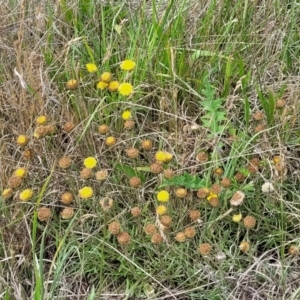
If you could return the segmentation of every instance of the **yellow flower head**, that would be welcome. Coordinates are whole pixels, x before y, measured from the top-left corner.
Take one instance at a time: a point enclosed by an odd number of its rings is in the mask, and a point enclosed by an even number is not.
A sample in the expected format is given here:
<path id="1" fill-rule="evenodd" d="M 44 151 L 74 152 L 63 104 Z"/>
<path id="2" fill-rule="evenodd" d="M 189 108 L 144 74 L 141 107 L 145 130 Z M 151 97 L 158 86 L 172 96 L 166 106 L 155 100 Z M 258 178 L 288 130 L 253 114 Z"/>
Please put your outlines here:
<path id="1" fill-rule="evenodd" d="M 36 123 L 39 125 L 44 125 L 47 121 L 47 117 L 45 115 L 41 115 L 43 116 L 39 116 L 36 120 Z"/>
<path id="2" fill-rule="evenodd" d="M 242 219 L 242 214 L 240 213 L 241 214 L 236 214 L 232 216 L 232 221 L 237 223 L 241 221 Z"/>
<path id="3" fill-rule="evenodd" d="M 98 82 L 96 87 L 98 88 L 96 89 L 104 90 L 106 87 L 107 89 L 108 83 L 101 81 L 100 81 Z"/>
<path id="4" fill-rule="evenodd" d="M 125 61 L 121 62 L 120 68 L 123 70 L 129 71 L 135 68 L 136 65 L 134 61 L 130 60 L 123 60 Z"/>
<path id="5" fill-rule="evenodd" d="M 110 92 L 114 92 L 118 91 L 118 89 L 120 85 L 121 84 L 117 81 L 112 81 L 111 82 L 110 81 L 108 85 L 108 89 Z"/>
<path id="6" fill-rule="evenodd" d="M 25 202 L 27 201 L 32 197 L 33 193 L 32 189 L 26 189 L 24 190 L 20 193 L 19 198 L 20 200 Z"/>
<path id="7" fill-rule="evenodd" d="M 95 167 L 97 163 L 97 160 L 93 157 L 87 157 L 84 161 L 84 166 L 87 168 L 91 169 Z"/>
<path id="8" fill-rule="evenodd" d="M 104 82 L 108 83 L 110 82 L 112 78 L 112 74 L 109 72 L 105 72 L 100 75 L 100 80 Z"/>
<path id="9" fill-rule="evenodd" d="M 72 90 L 76 89 L 78 85 L 78 81 L 75 79 L 70 79 L 66 84 L 67 89 Z"/>
<path id="10" fill-rule="evenodd" d="M 131 117 L 131 112 L 128 110 L 127 110 L 123 112 L 122 115 L 122 119 L 125 120 L 129 120 Z"/>
<path id="11" fill-rule="evenodd" d="M 169 193 L 165 190 L 161 190 L 161 191 L 157 193 L 157 200 L 161 202 L 167 202 L 169 199 Z"/>
<path id="12" fill-rule="evenodd" d="M 13 194 L 13 189 L 11 188 L 7 188 L 5 189 L 4 189 L 2 193 L 2 197 L 5 199 L 9 199 Z"/>
<path id="13" fill-rule="evenodd" d="M 123 83 L 121 84 L 120 85 L 118 90 L 119 92 L 122 96 L 129 96 L 133 91 L 133 86 L 129 83 Z"/>
<path id="14" fill-rule="evenodd" d="M 212 192 L 210 192 L 210 193 L 207 197 L 206 199 L 209 201 L 213 198 L 218 198 L 218 195 Z"/>
<path id="15" fill-rule="evenodd" d="M 155 159 L 160 162 L 167 163 L 171 161 L 173 156 L 172 155 L 171 153 L 164 151 L 158 151 L 155 155 Z"/>
<path id="16" fill-rule="evenodd" d="M 25 135 L 19 135 L 17 138 L 17 144 L 21 146 L 24 146 L 28 144 L 29 140 L 29 138 Z"/>
<path id="17" fill-rule="evenodd" d="M 88 63 L 87 65 L 86 63 L 86 68 L 89 73 L 93 73 L 97 71 L 98 69 L 96 65 L 92 63 Z"/>
<path id="18" fill-rule="evenodd" d="M 27 171 L 25 168 L 19 168 L 15 170 L 14 175 L 18 177 L 22 178 L 26 175 Z"/>
<path id="19" fill-rule="evenodd" d="M 83 187 L 83 188 L 79 190 L 79 197 L 83 199 L 87 199 L 92 197 L 93 195 L 93 189 L 90 187 L 87 186 Z"/>
<path id="20" fill-rule="evenodd" d="M 165 205 L 159 205 L 158 207 L 157 205 L 156 212 L 158 215 L 163 215 L 167 213 L 167 209 Z"/>

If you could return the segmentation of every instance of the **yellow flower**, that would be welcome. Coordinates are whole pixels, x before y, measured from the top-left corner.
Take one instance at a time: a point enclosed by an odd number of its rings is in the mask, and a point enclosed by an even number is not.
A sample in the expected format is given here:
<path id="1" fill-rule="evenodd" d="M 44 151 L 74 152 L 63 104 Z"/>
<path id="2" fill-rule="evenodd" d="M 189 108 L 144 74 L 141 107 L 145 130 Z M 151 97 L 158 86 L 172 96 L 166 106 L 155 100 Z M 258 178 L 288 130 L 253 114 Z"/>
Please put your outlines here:
<path id="1" fill-rule="evenodd" d="M 156 151 L 155 158 L 156 160 L 160 162 L 164 162 L 166 159 L 166 155 L 164 151 L 158 151 L 157 153 Z"/>
<path id="2" fill-rule="evenodd" d="M 78 85 L 78 81 L 75 79 L 70 79 L 66 84 L 67 89 L 72 90 L 76 89 Z"/>
<path id="3" fill-rule="evenodd" d="M 87 157 L 84 161 L 84 166 L 87 168 L 91 169 L 95 167 L 97 163 L 97 160 L 93 157 Z"/>
<path id="4" fill-rule="evenodd" d="M 107 89 L 108 83 L 101 81 L 100 81 L 98 82 L 96 87 L 98 88 L 96 89 L 104 90 L 106 87 Z"/>
<path id="5" fill-rule="evenodd" d="M 134 61 L 130 60 L 125 60 L 121 63 L 120 68 L 123 70 L 129 71 L 135 68 L 136 65 Z"/>
<path id="6" fill-rule="evenodd" d="M 112 74 L 109 72 L 105 72 L 100 75 L 100 80 L 106 83 L 109 83 L 110 82 L 112 78 Z"/>
<path id="7" fill-rule="evenodd" d="M 109 82 L 108 86 L 108 90 L 112 92 L 114 92 L 118 91 L 118 89 L 120 85 L 121 84 L 117 81 L 112 81 L 110 82 Z"/>
<path id="8" fill-rule="evenodd" d="M 128 110 L 127 110 L 123 112 L 122 115 L 122 119 L 125 120 L 129 120 L 131 117 L 131 112 Z"/>
<path id="9" fill-rule="evenodd" d="M 46 123 L 47 119 L 48 118 L 44 115 L 40 116 L 39 116 L 36 121 L 37 124 L 40 125 L 44 125 Z"/>
<path id="10" fill-rule="evenodd" d="M 165 190 L 161 190 L 161 191 L 157 193 L 157 200 L 161 202 L 167 202 L 169 199 L 169 193 Z"/>
<path id="11" fill-rule="evenodd" d="M 168 152 L 164 151 L 158 151 L 155 155 L 155 159 L 160 162 L 167 163 L 171 161 L 172 159 L 172 154 Z"/>
<path id="12" fill-rule="evenodd" d="M 242 216 L 241 212 L 240 214 L 236 214 L 232 216 L 232 221 L 237 223 L 241 221 L 242 217 Z"/>
<path id="13" fill-rule="evenodd" d="M 86 68 L 89 73 L 93 73 L 97 71 L 98 69 L 96 65 L 92 63 L 88 63 L 87 65 L 86 63 Z"/>
<path id="14" fill-rule="evenodd" d="M 133 86 L 129 83 L 123 83 L 121 84 L 120 85 L 118 90 L 119 92 L 122 96 L 129 96 L 133 91 Z"/>
<path id="15" fill-rule="evenodd" d="M 17 138 L 17 144 L 21 146 L 24 146 L 28 144 L 29 140 L 29 138 L 25 135 L 19 135 Z"/>
<path id="16" fill-rule="evenodd" d="M 210 192 L 210 193 L 207 197 L 206 199 L 209 201 L 213 198 L 218 198 L 218 195 L 214 193 Z"/>
<path id="17" fill-rule="evenodd" d="M 156 209 L 156 213 L 159 215 L 163 215 L 167 213 L 167 209 L 165 205 L 159 205 Z"/>
<path id="18" fill-rule="evenodd" d="M 79 197 L 83 199 L 87 199 L 93 196 L 93 189 L 90 187 L 87 186 L 83 187 L 83 188 L 79 190 Z"/>
<path id="19" fill-rule="evenodd" d="M 19 198 L 20 200 L 25 202 L 26 201 L 27 201 L 32 197 L 33 193 L 32 189 L 26 189 L 24 190 L 20 193 Z"/>
<path id="20" fill-rule="evenodd" d="M 11 188 L 6 188 L 8 189 L 4 189 L 2 193 L 2 197 L 5 199 L 9 199 L 13 194 L 13 189 Z"/>
<path id="21" fill-rule="evenodd" d="M 15 176 L 22 178 L 26 175 L 27 171 L 25 168 L 18 168 L 14 173 Z"/>

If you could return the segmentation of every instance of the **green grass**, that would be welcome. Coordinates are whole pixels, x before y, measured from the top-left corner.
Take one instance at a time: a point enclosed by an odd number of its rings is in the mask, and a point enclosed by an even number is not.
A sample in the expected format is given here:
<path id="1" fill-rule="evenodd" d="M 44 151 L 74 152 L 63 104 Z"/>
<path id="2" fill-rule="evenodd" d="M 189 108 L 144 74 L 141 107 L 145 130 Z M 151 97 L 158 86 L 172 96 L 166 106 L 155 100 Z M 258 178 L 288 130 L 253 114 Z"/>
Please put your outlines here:
<path id="1" fill-rule="evenodd" d="M 299 299 L 300 293 L 297 283 L 299 256 L 290 254 L 290 246 L 300 247 L 299 236 L 300 207 L 299 186 L 300 149 L 299 104 L 300 38 L 298 29 L 300 8 L 296 1 L 287 2 L 233 1 L 123 1 L 61 0 L 43 5 L 36 1 L 11 1 L 0 8 L 1 57 L 0 74 L 0 191 L 0 298 L 8 299 L 219 299 Z M 111 71 L 114 80 L 131 83 L 135 91 L 127 97 L 119 93 L 95 88 L 103 71 Z M 84 159 L 90 156 L 97 158 L 97 167 L 92 171 L 108 170 L 108 178 L 102 181 L 80 178 Z M 218 193 L 219 205 L 212 207 L 212 201 L 197 198 L 198 189 L 221 184 L 223 178 L 231 179 L 231 185 Z M 172 153 L 172 160 L 163 164 L 163 170 L 172 169 L 175 175 L 170 179 L 151 171 L 157 150 Z M 46 115 L 56 131 L 39 139 L 33 137 L 37 127 L 35 121 L 39 115 Z M 12 184 L 11 176 L 18 167 L 27 168 L 27 174 L 18 187 L 13 187 L 12 196 L 7 198 L 2 192 Z M 132 240 L 123 246 L 116 236 L 110 233 L 108 225 L 116 220 Z M 65 206 L 59 198 L 67 190 L 74 195 L 73 203 L 66 206 L 74 208 L 73 218 L 63 219 L 61 215 Z M 155 210 L 159 204 L 165 204 L 173 223 L 165 231 Z M 232 222 L 232 215 L 253 216 L 256 220 L 255 228 L 247 229 L 244 224 Z M 154 224 L 162 239 L 161 244 L 154 244 L 143 228 L 148 224 Z M 195 227 L 196 236 L 179 243 L 176 235 L 189 227 Z M 133 130 L 124 130 L 123 110 L 130 110 L 135 124 Z M 230 206 L 230 199 L 237 190 L 245 194 L 245 201 L 238 207 Z M 91 186 L 94 192 L 93 197 L 83 200 L 77 195 L 83 186 Z M 163 188 L 171 194 L 168 203 L 158 203 L 155 194 Z M 26 188 L 32 188 L 35 195 L 27 202 L 19 201 L 20 192 Z M 131 58 L 137 65 L 129 72 L 120 69 L 120 62 Z M 49 207 L 52 215 L 47 221 L 40 221 L 38 212 L 41 207 Z M 59 159 L 64 156 L 72 157 L 72 163 L 69 169 L 59 168 Z M 31 139 L 26 147 L 17 146 L 16 137 L 24 133 Z M 204 243 L 210 243 L 212 250 L 207 256 L 202 256 L 197 248 Z M 135 176 L 141 178 L 141 187 L 131 188 L 128 180 Z M 133 147 L 141 150 L 137 158 L 129 158 L 125 151 Z M 79 82 L 77 89 L 68 90 L 65 83 L 74 78 Z M 106 211 L 101 204 L 103 198 L 113 198 L 113 205 Z M 261 186 L 266 182 L 273 183 L 274 191 L 264 194 Z M 201 218 L 194 221 L 189 218 L 189 210 L 200 210 Z M 110 148 L 104 143 L 107 136 L 115 136 L 118 142 Z M 187 188 L 187 196 L 181 200 L 175 195 L 178 188 Z M 153 148 L 148 151 L 141 149 L 144 139 L 152 140 Z M 26 148 L 35 151 L 30 161 L 21 156 Z M 108 124 L 109 132 L 102 136 L 98 131 L 99 124 Z M 97 72 L 89 73 L 85 66 L 89 62 L 98 66 Z M 245 254 L 238 248 L 243 240 L 251 245 Z M 74 122 L 75 128 L 69 133 L 64 130 L 66 122 Z M 130 212 L 135 206 L 141 209 L 141 215 L 135 218 Z M 253 172 L 253 159 L 259 159 L 258 171 Z M 207 154 L 207 160 L 196 158 L 200 152 Z M 255 119 L 257 110 L 262 112 L 262 120 Z M 279 99 L 284 100 L 284 107 L 278 108 Z M 22 79 L 29 89 L 21 88 Z"/>

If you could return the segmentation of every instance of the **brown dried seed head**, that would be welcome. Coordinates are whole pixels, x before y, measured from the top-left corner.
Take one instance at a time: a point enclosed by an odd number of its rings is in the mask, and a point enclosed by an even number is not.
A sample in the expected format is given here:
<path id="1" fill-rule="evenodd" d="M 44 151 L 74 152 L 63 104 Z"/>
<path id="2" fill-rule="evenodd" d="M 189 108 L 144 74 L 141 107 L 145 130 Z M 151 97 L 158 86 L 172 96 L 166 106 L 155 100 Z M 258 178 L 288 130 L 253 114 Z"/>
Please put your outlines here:
<path id="1" fill-rule="evenodd" d="M 68 205 L 72 203 L 73 201 L 73 194 L 69 192 L 64 192 L 61 196 L 61 202 L 66 205 Z"/>
<path id="2" fill-rule="evenodd" d="M 226 177 L 224 177 L 221 182 L 221 186 L 223 186 L 225 188 L 230 187 L 232 183 L 230 179 Z"/>
<path id="3" fill-rule="evenodd" d="M 211 245 L 208 243 L 204 243 L 200 244 L 200 245 L 198 249 L 198 251 L 202 256 L 206 256 L 210 253 L 211 249 Z"/>
<path id="4" fill-rule="evenodd" d="M 219 194 L 221 191 L 221 187 L 222 189 L 221 185 L 215 183 L 215 184 L 212 185 L 210 189 L 210 191 L 214 194 Z"/>
<path id="5" fill-rule="evenodd" d="M 97 171 L 95 174 L 96 179 L 100 181 L 103 181 L 107 179 L 108 175 L 108 171 L 106 170 L 99 170 L 101 171 Z"/>
<path id="6" fill-rule="evenodd" d="M 46 221 L 50 219 L 52 214 L 50 209 L 46 207 L 43 207 L 39 208 L 37 212 L 37 216 L 40 221 Z"/>
<path id="7" fill-rule="evenodd" d="M 209 157 L 207 153 L 204 151 L 202 151 L 198 153 L 196 157 L 197 161 L 201 162 L 199 163 L 204 163 L 208 161 Z"/>
<path id="8" fill-rule="evenodd" d="M 213 197 L 208 201 L 211 207 L 218 207 L 220 205 L 220 201 L 218 197 Z"/>
<path id="9" fill-rule="evenodd" d="M 127 130 L 132 130 L 135 126 L 135 122 L 132 120 L 126 120 L 124 123 L 124 129 Z"/>
<path id="10" fill-rule="evenodd" d="M 75 127 L 74 123 L 72 122 L 66 122 L 63 127 L 63 131 L 68 132 L 66 133 L 70 133 Z"/>
<path id="11" fill-rule="evenodd" d="M 245 197 L 245 194 L 243 192 L 239 191 L 237 191 L 237 193 L 236 191 L 230 200 L 230 204 L 233 206 L 238 206 L 242 204 Z"/>
<path id="12" fill-rule="evenodd" d="M 239 245 L 239 249 L 244 253 L 248 252 L 250 248 L 250 244 L 248 242 L 244 241 Z"/>
<path id="13" fill-rule="evenodd" d="M 118 242 L 122 245 L 124 245 L 128 244 L 131 240 L 131 239 L 130 235 L 126 232 L 122 232 L 118 234 L 117 238 Z"/>
<path id="14" fill-rule="evenodd" d="M 244 225 L 247 229 L 251 229 L 255 227 L 256 223 L 256 219 L 252 216 L 246 216 L 243 220 Z"/>
<path id="15" fill-rule="evenodd" d="M 150 165 L 150 171 L 153 173 L 157 174 L 163 171 L 163 165 L 157 162 L 153 163 Z"/>
<path id="16" fill-rule="evenodd" d="M 134 188 L 136 188 L 140 186 L 141 184 L 141 179 L 137 177 L 132 177 L 131 179 L 130 177 L 129 184 L 130 186 Z"/>
<path id="17" fill-rule="evenodd" d="M 187 239 L 188 238 L 192 238 L 196 235 L 196 231 L 194 227 L 187 227 L 186 229 L 185 227 L 184 233 Z"/>
<path id="18" fill-rule="evenodd" d="M 135 207 L 131 209 L 131 215 L 134 217 L 139 217 L 141 214 L 141 209 L 139 207 Z"/>
<path id="19" fill-rule="evenodd" d="M 129 158 L 137 158 L 139 155 L 139 150 L 136 148 L 130 148 L 126 150 L 126 153 Z"/>
<path id="20" fill-rule="evenodd" d="M 285 107 L 286 103 L 287 102 L 283 99 L 278 99 L 276 102 L 276 108 L 280 109 L 284 107 Z"/>
<path id="21" fill-rule="evenodd" d="M 156 228 L 154 224 L 147 224 L 144 228 L 145 233 L 148 235 L 152 235 L 156 233 Z"/>
<path id="22" fill-rule="evenodd" d="M 22 182 L 22 178 L 21 178 L 18 176 L 14 176 L 16 175 L 12 176 L 8 179 L 8 186 L 13 189 L 14 189 L 20 186 Z"/>
<path id="23" fill-rule="evenodd" d="M 56 131 L 56 126 L 53 124 L 48 124 L 50 125 L 46 125 L 44 126 L 46 131 L 46 135 L 51 135 L 55 133 Z"/>
<path id="24" fill-rule="evenodd" d="M 210 191 L 208 188 L 204 187 L 202 188 L 200 188 L 197 192 L 197 197 L 201 199 L 203 199 L 207 197 L 208 195 L 209 197 Z"/>
<path id="25" fill-rule="evenodd" d="M 99 125 L 98 130 L 99 133 L 103 135 L 107 133 L 109 130 L 109 126 L 105 124 L 101 124 L 103 125 Z"/>
<path id="26" fill-rule="evenodd" d="M 254 129 L 255 133 L 261 132 L 261 131 L 265 130 L 265 126 L 262 122 L 261 124 L 258 124 L 257 127 L 256 125 Z"/>
<path id="27" fill-rule="evenodd" d="M 153 234 L 151 238 L 151 242 L 154 244 L 159 244 L 163 242 L 163 237 L 158 233 L 154 233 L 156 234 Z"/>
<path id="28" fill-rule="evenodd" d="M 151 140 L 143 140 L 141 144 L 142 149 L 147 151 L 151 150 L 153 145 Z"/>
<path id="29" fill-rule="evenodd" d="M 245 181 L 245 177 L 241 172 L 237 172 L 234 177 L 237 182 L 242 183 Z"/>
<path id="30" fill-rule="evenodd" d="M 89 179 L 91 177 L 93 172 L 92 169 L 88 168 L 83 168 L 80 172 L 80 177 L 83 179 Z"/>
<path id="31" fill-rule="evenodd" d="M 183 188 L 180 188 L 175 190 L 175 195 L 179 198 L 185 198 L 187 195 L 187 190 Z"/>
<path id="32" fill-rule="evenodd" d="M 251 159 L 250 163 L 254 165 L 259 166 L 260 164 L 260 159 L 257 157 L 255 157 Z"/>
<path id="33" fill-rule="evenodd" d="M 31 149 L 27 149 L 22 153 L 22 157 L 27 160 L 31 159 L 33 157 L 34 151 Z"/>
<path id="34" fill-rule="evenodd" d="M 108 226 L 108 230 L 112 235 L 116 235 L 120 233 L 121 227 L 119 223 L 115 221 L 111 222 Z"/>
<path id="35" fill-rule="evenodd" d="M 62 157 L 59 161 L 59 167 L 60 167 L 64 169 L 69 168 L 71 165 L 72 161 L 70 157 L 66 156 L 64 157 Z"/>
<path id="36" fill-rule="evenodd" d="M 178 232 L 175 237 L 175 239 L 176 241 L 182 243 L 180 242 L 185 242 L 186 238 L 185 233 L 183 232 Z"/>
<path id="37" fill-rule="evenodd" d="M 171 179 L 174 175 L 174 171 L 173 170 L 169 168 L 169 169 L 164 170 L 163 174 L 164 172 L 164 177 L 168 178 L 166 179 Z"/>
<path id="38" fill-rule="evenodd" d="M 201 214 L 199 210 L 192 210 L 189 212 L 189 216 L 192 221 L 194 221 L 198 220 L 201 216 Z"/>
<path id="39" fill-rule="evenodd" d="M 250 174 L 254 174 L 254 173 L 258 172 L 259 167 L 257 166 L 259 165 L 253 164 L 252 165 L 251 161 L 247 168 Z"/>
<path id="40" fill-rule="evenodd" d="M 73 217 L 74 213 L 74 209 L 71 207 L 65 207 L 61 212 L 61 217 L 64 219 L 69 219 Z"/>
<path id="41" fill-rule="evenodd" d="M 263 112 L 259 111 L 256 111 L 252 116 L 254 120 L 258 121 L 263 120 L 265 116 Z"/>
<path id="42" fill-rule="evenodd" d="M 48 133 L 47 131 L 47 127 L 43 125 L 36 127 L 36 129 L 34 131 L 33 136 L 37 139 L 43 138 Z"/>
<path id="43" fill-rule="evenodd" d="M 288 252 L 290 255 L 295 256 L 299 254 L 299 247 L 295 245 L 293 245 L 289 247 Z"/>
<path id="44" fill-rule="evenodd" d="M 167 227 L 169 227 L 172 223 L 172 219 L 169 215 L 166 215 L 162 216 L 160 220 L 161 224 L 162 224 Z"/>

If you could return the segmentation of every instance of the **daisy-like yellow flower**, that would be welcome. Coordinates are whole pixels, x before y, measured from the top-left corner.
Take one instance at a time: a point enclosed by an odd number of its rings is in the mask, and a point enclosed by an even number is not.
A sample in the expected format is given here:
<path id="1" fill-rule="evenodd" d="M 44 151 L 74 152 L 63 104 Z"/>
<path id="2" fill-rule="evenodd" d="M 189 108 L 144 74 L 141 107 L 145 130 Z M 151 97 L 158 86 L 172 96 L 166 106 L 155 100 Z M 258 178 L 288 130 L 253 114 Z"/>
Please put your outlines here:
<path id="1" fill-rule="evenodd" d="M 121 61 L 120 68 L 123 70 L 129 71 L 135 68 L 136 64 L 134 61 L 130 60 L 124 60 L 122 63 Z"/>
<path id="2" fill-rule="evenodd" d="M 44 125 L 47 121 L 47 117 L 45 115 L 41 115 L 43 116 L 39 116 L 36 120 L 36 123 L 39 125 Z"/>
<path id="3" fill-rule="evenodd" d="M 232 216 L 232 221 L 238 223 L 242 220 L 242 214 L 240 213 L 241 214 L 236 214 Z"/>
<path id="4" fill-rule="evenodd" d="M 114 92 L 118 91 L 118 89 L 120 85 L 121 84 L 117 81 L 110 81 L 108 85 L 108 89 L 110 92 Z"/>
<path id="5" fill-rule="evenodd" d="M 166 155 L 165 160 L 164 162 L 167 163 L 171 161 L 173 156 L 171 153 L 167 152 L 165 152 L 165 157 Z"/>
<path id="6" fill-rule="evenodd" d="M 87 199 L 92 197 L 93 195 L 93 189 L 91 187 L 87 186 L 83 187 L 83 188 L 79 190 L 79 197 L 83 199 Z"/>
<path id="7" fill-rule="evenodd" d="M 25 177 L 25 176 L 27 172 L 28 171 L 24 168 L 19 168 L 15 170 L 14 175 L 21 178 Z"/>
<path id="8" fill-rule="evenodd" d="M 17 144 L 21 146 L 26 146 L 28 144 L 29 140 L 29 138 L 25 135 L 19 135 L 17 138 Z"/>
<path id="9" fill-rule="evenodd" d="M 87 157 L 84 161 L 84 166 L 87 168 L 91 169 L 95 167 L 97 163 L 97 160 L 93 157 Z"/>
<path id="10" fill-rule="evenodd" d="M 108 83 L 101 81 L 98 82 L 96 88 L 97 86 L 97 89 L 103 90 L 107 88 L 108 87 Z"/>
<path id="11" fill-rule="evenodd" d="M 127 110 L 123 112 L 122 115 L 122 119 L 125 120 L 125 121 L 130 119 L 131 117 L 131 112 L 128 110 Z"/>
<path id="12" fill-rule="evenodd" d="M 89 63 L 85 65 L 87 70 L 89 73 L 93 73 L 97 71 L 98 69 L 96 65 L 92 63 Z"/>
<path id="13" fill-rule="evenodd" d="M 112 74 L 109 72 L 105 72 L 100 75 L 100 80 L 104 82 L 108 83 L 110 82 L 112 78 Z"/>
<path id="14" fill-rule="evenodd" d="M 162 190 L 158 192 L 157 195 L 157 200 L 161 202 L 167 202 L 169 199 L 169 194 L 166 190 Z"/>
<path id="15" fill-rule="evenodd" d="M 25 202 L 29 200 L 32 197 L 33 193 L 32 189 L 28 189 L 30 188 L 24 190 L 20 193 L 19 198 L 20 200 Z"/>
<path id="16" fill-rule="evenodd" d="M 164 151 L 157 151 L 155 155 L 155 159 L 160 162 L 167 163 L 171 161 L 173 156 L 172 155 L 171 153 Z"/>
<path id="17" fill-rule="evenodd" d="M 167 213 L 167 207 L 164 205 L 159 205 L 158 207 L 157 205 L 156 212 L 158 215 L 163 215 Z"/>
<path id="18" fill-rule="evenodd" d="M 2 197 L 5 199 L 9 199 L 13 194 L 13 189 L 11 188 L 7 188 L 5 189 L 4 189 L 2 193 Z"/>
<path id="19" fill-rule="evenodd" d="M 133 90 L 133 86 L 129 83 L 124 83 L 120 84 L 120 85 L 118 89 L 119 93 L 123 96 L 130 96 L 128 95 L 132 94 Z"/>
<path id="20" fill-rule="evenodd" d="M 78 81 L 75 79 L 70 79 L 66 84 L 67 89 L 72 90 L 76 89 L 78 85 Z"/>

